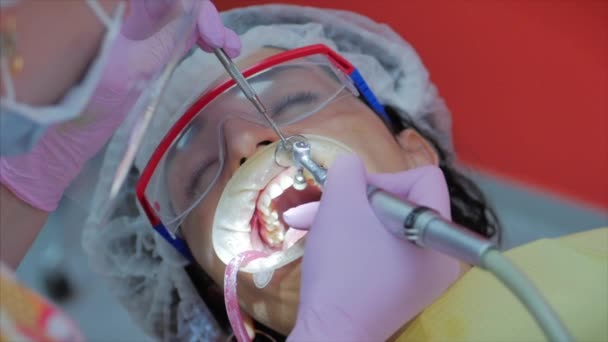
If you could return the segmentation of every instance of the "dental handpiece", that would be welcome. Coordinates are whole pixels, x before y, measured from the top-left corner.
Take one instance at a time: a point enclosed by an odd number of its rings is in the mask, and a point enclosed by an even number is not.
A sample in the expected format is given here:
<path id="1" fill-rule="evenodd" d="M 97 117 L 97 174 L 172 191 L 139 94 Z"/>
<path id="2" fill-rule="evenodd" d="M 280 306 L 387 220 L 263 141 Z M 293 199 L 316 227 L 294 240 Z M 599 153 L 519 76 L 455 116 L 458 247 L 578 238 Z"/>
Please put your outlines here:
<path id="1" fill-rule="evenodd" d="M 409 202 L 376 187 L 368 185 L 367 194 L 371 206 L 379 219 L 387 230 L 402 239 L 412 242 L 421 247 L 427 247 L 484 269 L 490 272 L 510 290 L 526 308 L 541 328 L 549 341 L 560 341 L 569 342 L 574 340 L 567 328 L 563 323 L 559 316 L 532 282 L 517 267 L 501 254 L 494 244 L 485 238 L 450 221 L 445 219 L 434 210 Z M 311 158 L 311 146 L 304 137 L 294 136 L 287 139 L 291 144 L 283 146 L 291 155 L 296 167 L 306 169 L 320 186 L 324 185 L 328 172 Z"/>
<path id="2" fill-rule="evenodd" d="M 246 97 L 264 117 L 267 122 L 279 137 L 283 143 L 287 143 L 285 137 L 281 132 L 278 127 L 269 115 L 267 110 L 258 95 L 232 60 L 225 52 L 222 48 L 215 48 L 214 52 L 227 72 L 235 81 L 237 85 Z"/>
<path id="3" fill-rule="evenodd" d="M 376 214 L 387 230 L 398 237 L 414 243 L 422 247 L 428 247 L 477 266 L 482 266 L 482 257 L 489 250 L 495 248 L 494 244 L 488 240 L 442 217 L 434 210 L 411 203 L 376 187 L 368 185 L 367 191 L 369 201 Z M 305 139 L 299 139 L 291 142 L 290 148 L 293 160 L 297 167 L 306 169 L 320 186 L 324 185 L 328 172 L 311 158 L 311 146 Z"/>

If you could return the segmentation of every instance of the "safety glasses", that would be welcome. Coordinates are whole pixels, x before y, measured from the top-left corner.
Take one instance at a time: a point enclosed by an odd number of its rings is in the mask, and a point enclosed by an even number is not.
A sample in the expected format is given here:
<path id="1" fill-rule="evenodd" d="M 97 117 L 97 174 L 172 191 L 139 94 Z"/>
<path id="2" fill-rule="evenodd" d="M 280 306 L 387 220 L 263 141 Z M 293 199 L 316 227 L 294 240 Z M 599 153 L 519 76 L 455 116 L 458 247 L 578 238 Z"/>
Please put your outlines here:
<path id="1" fill-rule="evenodd" d="M 136 195 L 153 227 L 184 256 L 192 258 L 187 245 L 176 233 L 180 225 L 186 217 L 207 195 L 216 183 L 223 171 L 226 158 L 226 131 L 237 121 L 264 128 L 267 124 L 256 110 L 240 91 L 233 80 L 227 77 L 200 96 L 185 112 L 162 139 L 143 171 L 136 187 Z M 318 44 L 278 53 L 244 70 L 243 74 L 253 86 L 278 126 L 288 126 L 310 117 L 331 103 L 345 96 L 359 97 L 386 122 L 390 121 L 384 110 L 359 73 L 348 61 L 326 46 Z"/>

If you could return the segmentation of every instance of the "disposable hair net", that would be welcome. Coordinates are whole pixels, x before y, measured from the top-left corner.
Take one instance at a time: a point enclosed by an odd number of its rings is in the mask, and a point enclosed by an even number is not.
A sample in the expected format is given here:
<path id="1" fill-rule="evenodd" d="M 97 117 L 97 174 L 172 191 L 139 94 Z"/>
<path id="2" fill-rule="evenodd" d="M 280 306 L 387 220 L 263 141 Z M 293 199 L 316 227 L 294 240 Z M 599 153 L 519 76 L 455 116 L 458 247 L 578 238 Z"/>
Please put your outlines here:
<path id="1" fill-rule="evenodd" d="M 263 47 L 290 49 L 308 45 L 322 43 L 337 51 L 355 65 L 383 104 L 393 107 L 398 113 L 408 116 L 420 128 L 437 140 L 443 149 L 451 156 L 450 116 L 418 55 L 412 47 L 387 26 L 352 12 L 286 5 L 265 5 L 232 10 L 221 14 L 225 25 L 235 30 L 241 37 L 243 45 L 241 59 Z M 199 296 L 184 269 L 187 261 L 181 256 L 153 230 L 141 208 L 136 204 L 134 193 L 135 173 L 127 182 L 118 208 L 109 223 L 99 227 L 100 215 L 93 210 L 85 226 L 83 242 L 94 266 L 106 276 L 114 292 L 146 332 L 164 340 L 214 340 L 221 336 L 218 325 Z M 141 171 L 165 133 L 191 103 L 216 79 L 224 72 L 215 56 L 196 49 L 175 71 L 164 95 L 158 112 L 153 120 L 135 161 L 135 169 Z M 103 160 L 91 208 L 99 208 L 107 196 L 121 148 L 126 142 L 127 132 L 122 126 L 109 143 Z"/>

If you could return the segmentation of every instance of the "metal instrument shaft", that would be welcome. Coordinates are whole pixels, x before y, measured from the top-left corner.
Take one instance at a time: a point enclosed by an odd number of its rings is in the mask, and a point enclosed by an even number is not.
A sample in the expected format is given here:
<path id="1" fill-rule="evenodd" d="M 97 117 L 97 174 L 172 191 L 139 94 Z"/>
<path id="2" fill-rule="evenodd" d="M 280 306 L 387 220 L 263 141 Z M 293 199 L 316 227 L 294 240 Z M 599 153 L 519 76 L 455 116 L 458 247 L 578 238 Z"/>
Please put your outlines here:
<path id="1" fill-rule="evenodd" d="M 262 115 L 284 144 L 288 142 L 268 113 L 266 108 L 253 88 L 249 83 L 236 65 L 223 49 L 217 48 L 213 51 L 228 73 L 234 80 L 245 96 L 256 108 Z"/>

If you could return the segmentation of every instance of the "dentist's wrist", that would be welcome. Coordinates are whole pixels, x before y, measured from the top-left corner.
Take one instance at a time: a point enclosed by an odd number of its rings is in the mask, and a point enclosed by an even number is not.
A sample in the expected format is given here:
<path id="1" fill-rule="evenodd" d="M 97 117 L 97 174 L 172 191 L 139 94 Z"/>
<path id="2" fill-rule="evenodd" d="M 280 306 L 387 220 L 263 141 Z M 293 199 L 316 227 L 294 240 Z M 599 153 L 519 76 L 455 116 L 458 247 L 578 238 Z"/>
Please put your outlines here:
<path id="1" fill-rule="evenodd" d="M 96 154 L 102 148 L 117 129 L 138 98 L 139 93 L 127 93 L 113 92 L 104 87 L 99 87 L 87 106 L 83 115 L 77 119 L 52 126 L 45 131 L 44 135 L 28 154 L 17 156 L 0 158 L 0 182 L 10 189 L 15 196 L 34 207 L 50 213 L 55 210 L 65 191 L 71 183 L 78 175 L 86 162 Z"/>
<path id="2" fill-rule="evenodd" d="M 76 142 L 72 141 L 67 137 L 63 137 L 55 131 L 55 127 L 51 127 L 45 134 L 34 148 L 28 154 L 11 157 L 0 157 L 0 182 L 5 186 L 18 198 L 36 208 L 48 212 L 54 211 L 68 186 L 80 172 L 87 159 L 79 151 Z"/>

